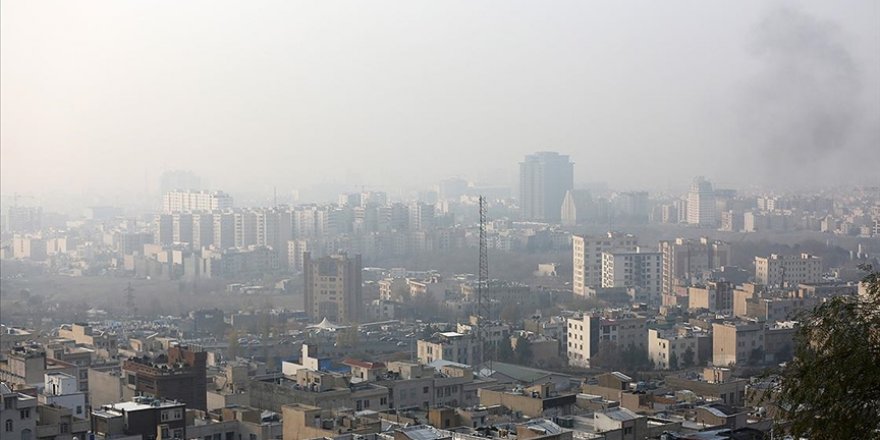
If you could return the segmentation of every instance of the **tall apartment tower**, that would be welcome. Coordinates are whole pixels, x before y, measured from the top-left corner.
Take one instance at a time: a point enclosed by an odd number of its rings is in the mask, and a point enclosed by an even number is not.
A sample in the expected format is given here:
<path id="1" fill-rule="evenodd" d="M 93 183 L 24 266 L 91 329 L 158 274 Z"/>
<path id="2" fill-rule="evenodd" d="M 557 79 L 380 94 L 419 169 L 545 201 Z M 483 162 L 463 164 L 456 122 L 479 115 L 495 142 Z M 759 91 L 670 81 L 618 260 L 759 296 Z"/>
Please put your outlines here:
<path id="1" fill-rule="evenodd" d="M 614 232 L 609 232 L 602 236 L 572 235 L 573 263 L 573 294 L 585 296 L 587 287 L 600 287 L 602 283 L 602 253 L 607 252 L 619 251 L 624 252 L 636 252 L 638 238 L 633 235 Z"/>
<path id="2" fill-rule="evenodd" d="M 304 252 L 303 257 L 303 264 L 305 295 L 305 311 L 313 321 L 320 321 L 326 318 L 331 321 L 341 323 L 353 323 L 358 322 L 363 307 L 362 300 L 362 270 L 361 255 L 350 257 L 344 254 L 337 254 L 312 260 L 310 252 Z"/>
<path id="3" fill-rule="evenodd" d="M 520 164 L 520 188 L 519 192 L 521 217 L 526 220 L 555 221 L 560 219 L 562 204 L 566 192 L 573 188 L 573 164 L 569 159 L 569 155 L 561 155 L 555 152 L 539 152 L 527 156 Z"/>
<path id="4" fill-rule="evenodd" d="M 708 227 L 714 227 L 716 223 L 715 215 L 716 207 L 715 197 L 712 184 L 702 176 L 699 176 L 694 179 L 687 196 L 687 223 L 693 225 Z"/>
<path id="5" fill-rule="evenodd" d="M 659 243 L 659 251 L 662 255 L 662 294 L 671 294 L 675 285 L 688 285 L 695 278 L 699 278 L 705 271 L 722 267 L 730 264 L 730 244 L 725 242 L 702 237 L 698 240 L 679 238 L 672 240 L 664 240 Z"/>

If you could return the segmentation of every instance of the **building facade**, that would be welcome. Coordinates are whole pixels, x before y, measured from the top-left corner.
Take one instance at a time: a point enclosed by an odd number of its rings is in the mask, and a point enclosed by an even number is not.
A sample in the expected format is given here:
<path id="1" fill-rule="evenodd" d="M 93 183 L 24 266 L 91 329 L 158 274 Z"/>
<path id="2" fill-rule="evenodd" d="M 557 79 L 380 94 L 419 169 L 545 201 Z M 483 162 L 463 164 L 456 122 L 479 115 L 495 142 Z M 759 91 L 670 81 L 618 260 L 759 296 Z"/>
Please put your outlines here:
<path id="1" fill-rule="evenodd" d="M 602 287 L 602 252 L 618 251 L 623 252 L 635 252 L 638 248 L 637 243 L 638 239 L 634 235 L 609 232 L 602 236 L 572 235 L 573 265 L 573 275 L 572 286 L 574 294 L 582 296 L 587 294 L 588 287 Z"/>
<path id="2" fill-rule="evenodd" d="M 304 262 L 305 306 L 306 312 L 313 321 L 320 321 L 326 319 L 339 323 L 353 323 L 359 321 L 363 307 L 362 290 L 362 271 L 361 255 L 350 257 L 344 254 L 338 254 L 312 260 L 310 253 L 306 252 L 303 258 Z"/>
<path id="3" fill-rule="evenodd" d="M 711 183 L 702 176 L 695 178 L 687 195 L 687 223 L 691 225 L 703 227 L 714 227 L 716 224 L 716 205 L 714 191 Z"/>
<path id="4" fill-rule="evenodd" d="M 525 157 L 524 161 L 520 163 L 519 196 L 521 217 L 526 220 L 553 221 L 559 220 L 565 193 L 573 188 L 573 164 L 569 159 L 569 155 L 561 155 L 555 152 L 539 152 Z"/>
<path id="5" fill-rule="evenodd" d="M 767 286 L 782 287 L 787 285 L 794 286 L 803 283 L 817 283 L 821 281 L 822 269 L 822 261 L 821 257 L 805 253 L 799 255 L 791 256 L 772 254 L 768 257 L 755 257 L 755 278 L 757 283 Z"/>
<path id="6" fill-rule="evenodd" d="M 676 285 L 689 285 L 696 279 L 700 278 L 705 271 L 722 267 L 730 264 L 730 244 L 725 242 L 703 237 L 697 240 L 682 238 L 660 241 L 659 248 L 663 261 L 663 275 L 662 294 L 671 294 Z"/>

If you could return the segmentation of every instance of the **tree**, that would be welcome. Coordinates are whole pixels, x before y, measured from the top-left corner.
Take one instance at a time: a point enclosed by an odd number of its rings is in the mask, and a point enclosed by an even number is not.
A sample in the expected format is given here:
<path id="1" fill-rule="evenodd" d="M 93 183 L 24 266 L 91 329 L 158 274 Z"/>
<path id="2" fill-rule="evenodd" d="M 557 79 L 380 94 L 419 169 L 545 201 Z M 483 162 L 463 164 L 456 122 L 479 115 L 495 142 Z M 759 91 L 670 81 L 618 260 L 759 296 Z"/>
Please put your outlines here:
<path id="1" fill-rule="evenodd" d="M 869 266 L 864 266 L 869 273 L 862 282 L 867 294 L 856 297 L 834 297 L 801 317 L 794 350 L 794 358 L 782 368 L 776 396 L 781 418 L 789 423 L 790 433 L 797 438 L 806 437 L 812 439 L 875 438 L 880 430 L 880 273 Z"/>
<path id="2" fill-rule="evenodd" d="M 509 303 L 500 311 L 500 320 L 511 323 L 516 323 L 520 321 L 522 313 L 520 308 L 518 304 L 514 303 Z"/>
<path id="3" fill-rule="evenodd" d="M 515 361 L 515 354 L 510 342 L 510 338 L 504 338 L 499 342 L 498 349 L 498 360 L 505 362 L 511 362 Z"/>
<path id="4" fill-rule="evenodd" d="M 683 368 L 690 368 L 694 366 L 695 353 L 691 347 L 688 347 L 685 351 L 683 355 Z"/>
<path id="5" fill-rule="evenodd" d="M 240 353 L 239 334 L 235 328 L 231 328 L 228 343 L 229 344 L 227 352 L 229 359 L 234 359 L 242 353 Z"/>
<path id="6" fill-rule="evenodd" d="M 336 335 L 336 345 L 339 347 L 350 348 L 354 348 L 358 347 L 360 340 L 360 336 L 357 325 L 352 325 L 352 326 L 345 328 L 339 330 Z"/>
<path id="7" fill-rule="evenodd" d="M 670 352 L 669 361 L 669 368 L 672 370 L 678 370 L 679 366 L 678 357 L 675 351 L 671 351 L 673 352 Z"/>
<path id="8" fill-rule="evenodd" d="M 751 351 L 749 357 L 748 362 L 747 360 L 748 365 L 753 366 L 761 364 L 764 360 L 765 356 L 765 352 L 761 347 L 757 347 Z"/>
<path id="9" fill-rule="evenodd" d="M 516 360 L 518 364 L 525 365 L 530 365 L 532 361 L 533 354 L 531 345 L 531 341 L 523 337 L 519 337 L 517 340 L 516 347 L 514 351 Z"/>

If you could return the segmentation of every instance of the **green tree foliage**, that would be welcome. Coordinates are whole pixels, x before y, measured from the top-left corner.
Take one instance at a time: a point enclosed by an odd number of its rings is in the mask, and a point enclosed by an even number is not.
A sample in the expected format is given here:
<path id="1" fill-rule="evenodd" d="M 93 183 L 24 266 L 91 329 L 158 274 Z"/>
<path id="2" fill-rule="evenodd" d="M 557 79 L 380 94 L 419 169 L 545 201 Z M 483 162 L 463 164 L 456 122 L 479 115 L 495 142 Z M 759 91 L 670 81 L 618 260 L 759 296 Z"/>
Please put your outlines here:
<path id="1" fill-rule="evenodd" d="M 522 320 L 522 313 L 521 309 L 518 304 L 514 303 L 509 303 L 501 310 L 500 315 L 500 320 L 510 323 L 517 323 Z"/>
<path id="2" fill-rule="evenodd" d="M 781 409 L 780 417 L 789 423 L 788 428 L 793 436 L 814 439 L 864 439 L 880 437 L 880 274 L 869 267 L 864 267 L 870 272 L 863 281 L 868 294 L 858 298 L 850 297 L 836 297 L 820 305 L 802 318 L 796 341 L 793 360 L 782 368 L 776 399 Z"/>
<path id="3" fill-rule="evenodd" d="M 339 330 L 336 335 L 336 344 L 338 347 L 351 348 L 357 348 L 360 342 L 360 336 L 357 325 L 352 325 L 352 326 L 345 328 Z"/>
<path id="4" fill-rule="evenodd" d="M 679 368 L 679 361 L 676 352 L 672 351 L 670 354 L 669 359 L 669 368 L 672 370 L 678 370 Z"/>
<path id="5" fill-rule="evenodd" d="M 517 343 L 514 351 L 516 360 L 518 364 L 525 365 L 531 365 L 533 358 L 533 354 L 531 345 L 531 341 L 522 337 L 517 339 Z"/>
<path id="6" fill-rule="evenodd" d="M 239 332 L 235 328 L 231 328 L 229 333 L 228 346 L 227 354 L 229 359 L 234 359 L 241 354 L 240 350 L 239 337 Z"/>
<path id="7" fill-rule="evenodd" d="M 498 347 L 498 360 L 502 362 L 515 362 L 516 360 L 514 351 L 510 342 L 510 338 L 505 338 L 499 342 Z"/>
<path id="8" fill-rule="evenodd" d="M 684 368 L 690 368 L 694 366 L 695 356 L 694 350 L 689 346 L 684 353 L 682 358 Z"/>

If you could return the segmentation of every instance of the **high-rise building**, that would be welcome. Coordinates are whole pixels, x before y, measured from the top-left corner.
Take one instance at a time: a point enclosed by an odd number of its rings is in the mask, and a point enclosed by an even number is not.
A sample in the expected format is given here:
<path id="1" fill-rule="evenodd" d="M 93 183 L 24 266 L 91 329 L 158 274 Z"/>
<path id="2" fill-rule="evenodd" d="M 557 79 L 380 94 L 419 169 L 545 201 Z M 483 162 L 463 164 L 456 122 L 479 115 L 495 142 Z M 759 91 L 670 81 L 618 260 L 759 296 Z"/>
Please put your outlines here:
<path id="1" fill-rule="evenodd" d="M 174 243 L 192 243 L 193 239 L 193 216 L 191 213 L 181 212 L 172 214 L 172 239 Z"/>
<path id="2" fill-rule="evenodd" d="M 586 295 L 586 287 L 600 287 L 602 283 L 602 253 L 613 251 L 632 252 L 636 251 L 638 238 L 633 235 L 614 232 L 609 232 L 603 236 L 572 235 L 573 263 L 573 291 L 575 295 Z"/>
<path id="3" fill-rule="evenodd" d="M 716 203 L 713 188 L 711 183 L 703 177 L 699 176 L 694 179 L 687 196 L 687 223 L 693 225 L 705 227 L 714 227 L 716 223 Z"/>
<path id="4" fill-rule="evenodd" d="M 174 242 L 173 227 L 173 216 L 170 214 L 157 214 L 155 220 L 155 236 L 153 242 L 157 244 L 165 245 L 169 245 Z"/>
<path id="5" fill-rule="evenodd" d="M 184 191 L 171 191 L 163 195 L 163 209 L 165 213 L 170 213 L 186 211 L 208 211 L 223 210 L 232 208 L 233 204 L 231 196 L 220 191 L 195 191 L 188 190 Z"/>
<path id="6" fill-rule="evenodd" d="M 662 294 L 671 294 L 675 285 L 690 285 L 693 280 L 701 277 L 704 271 L 719 268 L 730 264 L 730 245 L 725 242 L 702 237 L 698 240 L 679 238 L 672 240 L 664 240 L 659 243 L 659 250 L 662 255 L 663 275 Z"/>
<path id="7" fill-rule="evenodd" d="M 362 305 L 362 270 L 361 255 L 350 257 L 344 254 L 337 254 L 312 260 L 310 253 L 306 252 L 303 257 L 304 284 L 305 290 L 305 306 L 306 312 L 312 320 L 320 321 L 325 318 L 333 322 L 348 323 L 358 322 L 361 314 Z"/>
<path id="8" fill-rule="evenodd" d="M 6 222 L 6 227 L 8 232 L 17 232 L 21 233 L 32 232 L 38 232 L 42 227 L 42 207 L 18 206 L 10 206 L 8 210 Z"/>
<path id="9" fill-rule="evenodd" d="M 816 283 L 821 281 L 822 267 L 822 258 L 807 253 L 803 253 L 799 255 L 791 256 L 772 254 L 768 257 L 755 257 L 755 278 L 757 283 L 769 286 L 794 286 L 804 283 Z"/>
<path id="10" fill-rule="evenodd" d="M 211 246 L 214 242 L 214 217 L 212 213 L 197 213 L 192 215 L 192 244 L 193 248 L 198 249 L 204 247 Z"/>
<path id="11" fill-rule="evenodd" d="M 592 207 L 593 203 L 590 191 L 586 190 L 570 190 L 566 192 L 561 209 L 561 221 L 564 226 L 574 226 L 583 223 L 595 216 Z"/>
<path id="12" fill-rule="evenodd" d="M 220 212 L 212 215 L 213 221 L 213 225 L 212 229 L 213 235 L 213 245 L 221 250 L 230 248 L 235 246 L 235 215 L 231 212 Z"/>
<path id="13" fill-rule="evenodd" d="M 555 152 L 539 152 L 525 157 L 524 161 L 520 163 L 520 189 L 519 193 L 520 211 L 522 218 L 527 220 L 550 221 L 555 221 L 560 219 L 562 203 L 566 192 L 573 188 L 573 164 L 569 159 L 569 155 L 561 155 Z"/>
<path id="14" fill-rule="evenodd" d="M 640 248 L 633 252 L 611 251 L 602 253 L 602 281 L 601 286 L 605 288 L 622 287 L 632 287 L 641 289 L 644 294 L 656 301 L 659 297 L 661 290 L 661 266 L 662 254 L 658 252 L 642 252 Z"/>

